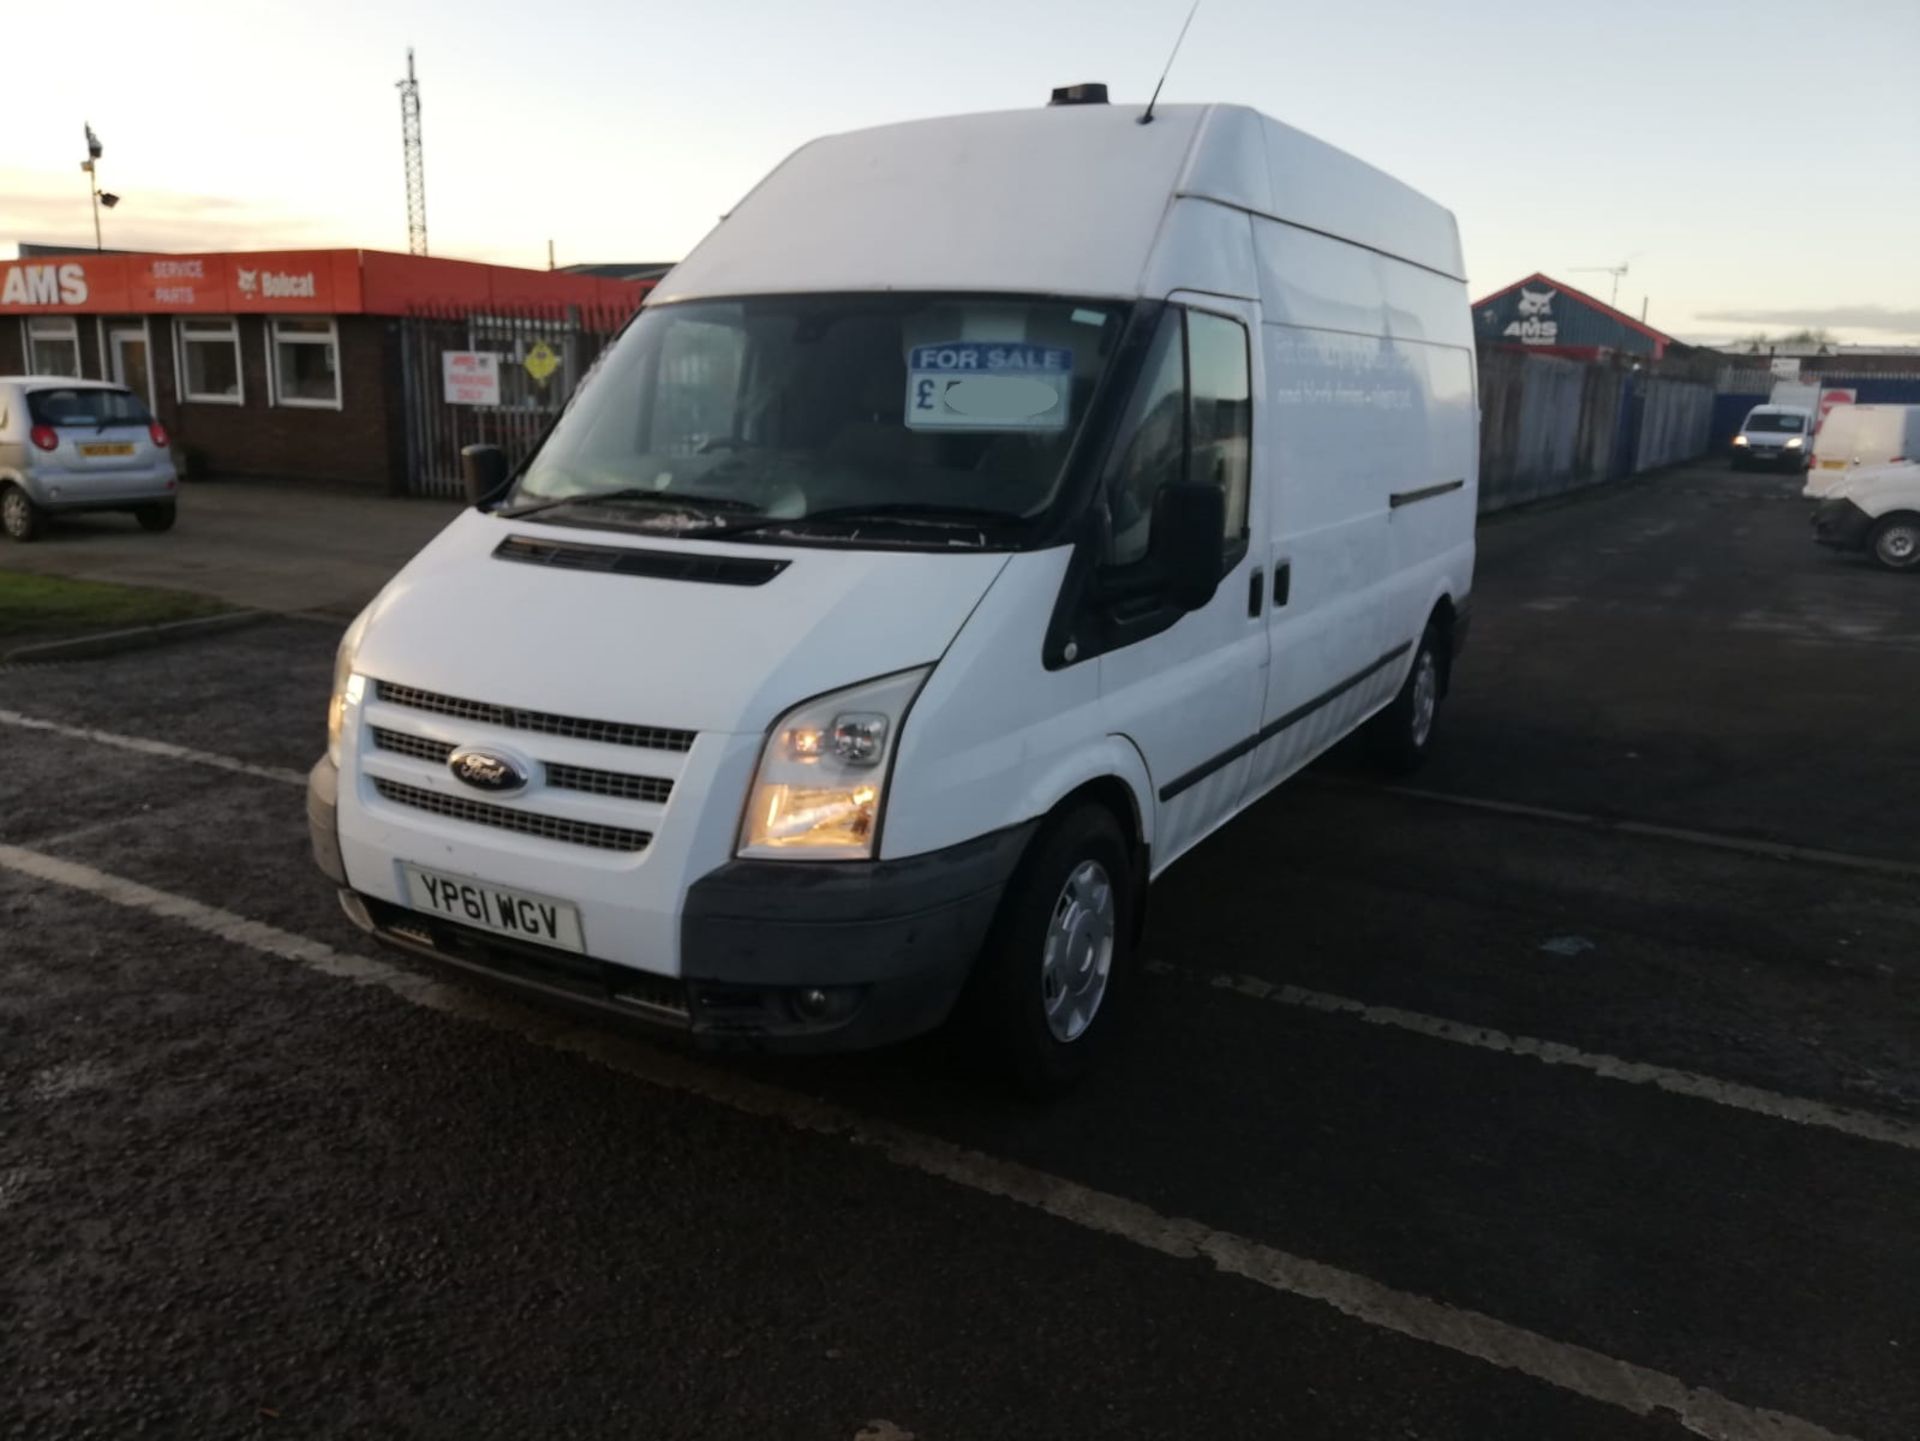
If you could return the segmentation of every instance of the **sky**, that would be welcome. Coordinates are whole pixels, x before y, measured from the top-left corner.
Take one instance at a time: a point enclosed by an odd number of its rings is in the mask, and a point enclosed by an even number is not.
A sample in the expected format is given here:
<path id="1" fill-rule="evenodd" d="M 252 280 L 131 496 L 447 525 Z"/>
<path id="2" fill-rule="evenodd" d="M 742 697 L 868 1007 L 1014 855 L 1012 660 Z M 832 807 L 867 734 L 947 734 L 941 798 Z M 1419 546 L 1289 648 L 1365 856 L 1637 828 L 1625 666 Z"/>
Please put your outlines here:
<path id="1" fill-rule="evenodd" d="M 397 82 L 411 44 L 421 82 L 432 253 L 544 267 L 550 238 L 560 262 L 677 260 L 769 168 L 811 136 L 903 119 L 1042 104 L 1055 84 L 1104 80 L 1117 100 L 1143 102 L 1163 66 L 1189 0 L 970 0 L 942 5 L 876 0 L 627 0 L 385 0 L 286 5 L 274 0 L 87 0 L 87 22 L 29 65 L 10 66 L 0 137 L 0 254 L 19 241 L 91 244 L 82 123 L 90 120 L 105 146 L 100 182 L 124 199 L 102 219 L 109 248 L 203 250 L 348 246 L 407 249 Z M 1247 103 L 1369 160 L 1457 213 L 1475 297 L 1539 271 L 1608 299 L 1620 263 L 1619 306 L 1682 338 L 1712 342 L 1812 325 L 1844 341 L 1920 343 L 1920 88 L 1898 70 L 1920 52 L 1920 2 L 1857 0 L 1832 13 L 1802 0 L 1354 0 L 1335 6 L 1286 0 L 1202 0 L 1162 99 Z"/>

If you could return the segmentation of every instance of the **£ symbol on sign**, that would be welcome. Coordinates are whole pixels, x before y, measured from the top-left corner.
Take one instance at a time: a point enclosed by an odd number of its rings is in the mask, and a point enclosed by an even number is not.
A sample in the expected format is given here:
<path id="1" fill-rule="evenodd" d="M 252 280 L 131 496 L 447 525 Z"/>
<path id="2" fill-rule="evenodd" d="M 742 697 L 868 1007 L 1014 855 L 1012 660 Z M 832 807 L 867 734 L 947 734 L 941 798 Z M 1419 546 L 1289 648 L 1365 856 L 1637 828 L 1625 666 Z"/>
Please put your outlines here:
<path id="1" fill-rule="evenodd" d="M 917 382 L 915 408 L 919 410 L 925 410 L 934 408 L 932 402 L 934 382 L 925 378 Z"/>

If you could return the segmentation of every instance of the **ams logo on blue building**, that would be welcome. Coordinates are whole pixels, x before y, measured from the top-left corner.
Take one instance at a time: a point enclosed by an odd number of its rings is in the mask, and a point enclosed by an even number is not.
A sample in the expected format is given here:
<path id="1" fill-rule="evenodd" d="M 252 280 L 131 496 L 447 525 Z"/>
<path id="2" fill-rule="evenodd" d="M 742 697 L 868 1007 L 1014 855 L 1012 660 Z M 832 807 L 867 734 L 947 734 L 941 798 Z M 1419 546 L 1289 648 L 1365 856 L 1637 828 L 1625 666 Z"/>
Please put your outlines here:
<path id="1" fill-rule="evenodd" d="M 1538 272 L 1474 303 L 1475 332 L 1481 343 L 1588 358 L 1610 351 L 1659 360 L 1674 343 L 1672 338 L 1613 307 Z"/>

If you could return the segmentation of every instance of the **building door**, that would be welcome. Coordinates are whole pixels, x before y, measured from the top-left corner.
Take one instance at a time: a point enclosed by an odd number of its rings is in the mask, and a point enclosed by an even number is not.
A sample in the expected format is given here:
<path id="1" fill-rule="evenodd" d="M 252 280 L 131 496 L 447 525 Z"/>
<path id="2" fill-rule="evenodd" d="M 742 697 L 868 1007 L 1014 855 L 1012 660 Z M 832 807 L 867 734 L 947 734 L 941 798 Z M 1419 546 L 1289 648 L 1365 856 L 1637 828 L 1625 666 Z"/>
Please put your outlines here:
<path id="1" fill-rule="evenodd" d="M 150 410 L 155 403 L 151 381 L 147 335 L 144 328 L 113 329 L 109 334 L 110 378 L 147 399 Z"/>

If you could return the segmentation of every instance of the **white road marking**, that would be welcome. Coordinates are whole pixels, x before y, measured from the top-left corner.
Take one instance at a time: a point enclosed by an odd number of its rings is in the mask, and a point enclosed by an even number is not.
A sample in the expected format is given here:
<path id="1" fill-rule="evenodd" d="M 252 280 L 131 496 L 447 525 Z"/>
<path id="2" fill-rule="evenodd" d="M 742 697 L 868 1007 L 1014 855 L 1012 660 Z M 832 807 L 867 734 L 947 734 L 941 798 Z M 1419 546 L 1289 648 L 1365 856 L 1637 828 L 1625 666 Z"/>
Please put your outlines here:
<path id="1" fill-rule="evenodd" d="M 1696 830 L 1651 822 L 1611 818 L 1574 811 L 1403 786 L 1373 786 L 1326 777 L 1320 783 L 1352 789 L 1378 790 L 1388 794 L 1457 807 L 1618 833 L 1662 839 L 1772 859 L 1799 861 L 1907 878 L 1920 877 L 1920 862 L 1912 862 Z"/>
<path id="2" fill-rule="evenodd" d="M 1624 819 L 1614 819 L 1580 812 L 1402 786 L 1374 786 L 1330 776 L 1316 776 L 1317 783 L 1337 788 L 1373 791 L 1486 812 L 1682 842 L 1772 859 L 1798 860 L 1903 877 L 1920 877 L 1920 862 L 1907 862 Z M 0 707 L 0 724 L 61 735 L 161 758 L 181 760 L 290 785 L 305 786 L 307 777 L 304 772 L 249 763 L 229 756 L 150 739 L 52 722 Z"/>
<path id="3" fill-rule="evenodd" d="M 1212 984 L 1231 989 L 1267 987 L 1258 997 L 1325 1011 L 1355 1014 L 1368 1021 L 1558 1064 L 1573 1065 L 1616 1080 L 1654 1084 L 1664 1089 L 1768 1116 L 1838 1130 L 1865 1138 L 1920 1150 L 1920 1125 L 1788 1096 L 1698 1074 L 1581 1051 L 1559 1043 L 1527 1037 L 1511 1037 L 1491 1029 L 1270 983 L 1251 977 L 1219 977 Z M 1617 821 L 1522 804 L 1458 796 L 1403 787 L 1386 787 L 1389 793 L 1536 819 L 1653 834 L 1766 855 L 1816 858 L 1829 863 L 1920 875 L 1920 866 L 1666 828 L 1644 823 Z M 254 765 L 233 758 L 147 739 L 67 726 L 0 709 L 0 723 L 53 733 L 167 758 L 179 759 L 303 787 L 307 778 L 300 772 Z M 112 823 L 97 823 L 41 843 L 59 843 Z M 1148 962 L 1148 969 L 1174 970 L 1164 963 Z"/>
<path id="4" fill-rule="evenodd" d="M 278 767 L 262 766 L 215 753 L 180 746 L 166 742 L 94 729 L 70 726 L 25 715 L 9 709 L 0 709 L 0 724 L 26 730 L 45 732 L 159 758 L 179 760 L 291 785 L 305 786 L 306 777 L 303 773 Z"/>
<path id="5" fill-rule="evenodd" d="M 1209 972 L 1154 959 L 1143 963 L 1150 973 L 1189 978 L 1208 986 L 1253 999 L 1325 1013 L 1351 1016 L 1364 1022 L 1491 1051 L 1577 1068 L 1611 1080 L 1645 1085 L 1775 1119 L 1832 1130 L 1863 1139 L 1920 1151 L 1920 1123 L 1782 1094 L 1697 1073 L 1580 1050 L 1572 1046 L 1322 992 L 1242 974 Z"/>
<path id="6" fill-rule="evenodd" d="M 822 1101 L 788 1092 L 622 1036 L 452 986 L 373 957 L 349 953 L 218 908 L 38 852 L 0 843 L 0 867 L 186 925 L 208 935 L 341 979 L 382 989 L 412 1004 L 482 1024 L 644 1081 L 877 1153 L 896 1165 L 1033 1208 L 1047 1215 L 1170 1257 L 1207 1260 L 1219 1270 L 1275 1291 L 1319 1302 L 1357 1321 L 1511 1370 L 1637 1415 L 1671 1412 L 1690 1431 L 1714 1441 L 1847 1441 L 1839 1434 L 1787 1413 L 1748 1406 L 1667 1374 L 1412 1293 L 1191 1220 L 1163 1215 L 1148 1206 Z"/>

